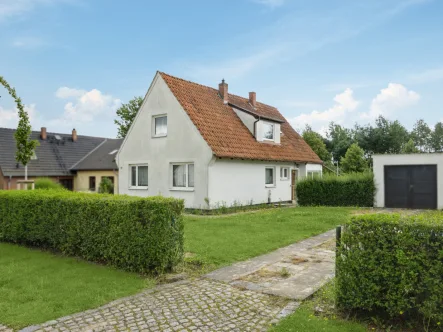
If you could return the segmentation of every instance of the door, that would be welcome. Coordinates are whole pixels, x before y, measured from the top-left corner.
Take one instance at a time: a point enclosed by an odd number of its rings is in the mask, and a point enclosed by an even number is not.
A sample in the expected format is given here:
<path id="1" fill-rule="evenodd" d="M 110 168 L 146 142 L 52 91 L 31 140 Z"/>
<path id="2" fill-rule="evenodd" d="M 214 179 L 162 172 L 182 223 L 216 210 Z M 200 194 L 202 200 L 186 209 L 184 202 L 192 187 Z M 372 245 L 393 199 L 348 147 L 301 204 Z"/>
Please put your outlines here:
<path id="1" fill-rule="evenodd" d="M 385 206 L 389 208 L 401 208 L 424 209 L 437 209 L 437 169 L 436 165 L 409 165 L 407 166 L 385 166 L 384 170 L 385 180 Z"/>
<path id="2" fill-rule="evenodd" d="M 73 179 L 60 179 L 59 182 L 63 187 L 71 191 L 73 190 Z"/>
<path id="3" fill-rule="evenodd" d="M 291 175 L 291 200 L 294 201 L 296 200 L 296 182 L 298 175 L 298 170 L 293 169 Z"/>

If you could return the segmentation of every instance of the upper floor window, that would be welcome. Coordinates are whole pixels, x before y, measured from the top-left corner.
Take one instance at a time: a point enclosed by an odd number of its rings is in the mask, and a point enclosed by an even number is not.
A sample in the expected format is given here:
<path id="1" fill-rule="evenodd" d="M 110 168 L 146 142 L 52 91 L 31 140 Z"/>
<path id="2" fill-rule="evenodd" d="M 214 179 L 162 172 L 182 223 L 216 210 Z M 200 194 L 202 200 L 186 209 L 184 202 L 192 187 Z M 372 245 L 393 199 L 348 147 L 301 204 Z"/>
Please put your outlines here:
<path id="1" fill-rule="evenodd" d="M 274 140 L 274 124 L 266 123 L 264 124 L 263 125 L 263 138 L 267 140 Z"/>
<path id="2" fill-rule="evenodd" d="M 167 136 L 167 117 L 166 115 L 163 115 L 159 116 L 155 116 L 154 119 L 154 136 L 157 137 Z"/>

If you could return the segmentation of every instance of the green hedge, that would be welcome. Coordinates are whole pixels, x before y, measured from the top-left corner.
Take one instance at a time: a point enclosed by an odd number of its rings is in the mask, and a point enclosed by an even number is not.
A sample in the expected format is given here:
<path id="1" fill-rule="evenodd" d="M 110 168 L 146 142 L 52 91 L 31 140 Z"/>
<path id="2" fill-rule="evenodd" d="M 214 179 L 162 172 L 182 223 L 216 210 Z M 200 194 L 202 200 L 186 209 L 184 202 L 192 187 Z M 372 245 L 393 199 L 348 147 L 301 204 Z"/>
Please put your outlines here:
<path id="1" fill-rule="evenodd" d="M 49 178 L 37 178 L 35 181 L 35 189 L 38 190 L 67 190 L 59 183 L 57 183 L 52 180 Z"/>
<path id="2" fill-rule="evenodd" d="M 418 319 L 426 324 L 443 324 L 443 214 L 439 212 L 431 212 L 413 216 L 407 216 L 396 214 L 382 214 L 354 216 L 344 229 L 342 237 L 342 244 L 337 257 L 337 302 L 340 308 L 369 311 L 376 313 L 381 313 L 393 319 L 398 320 Z"/>
<path id="3" fill-rule="evenodd" d="M 118 195 L 119 196 L 55 191 L 39 191 L 0 191 L 0 241 L 4 241 L 56 250 L 68 255 L 78 256 L 90 261 L 104 263 L 128 270 L 143 273 L 152 271 L 161 272 L 171 268 L 182 259 L 184 242 L 182 213 L 184 208 L 183 201 L 170 198 L 156 197 L 142 198 Z"/>
<path id="4" fill-rule="evenodd" d="M 311 179 L 304 178 L 297 183 L 296 191 L 297 201 L 300 206 L 349 206 L 372 207 L 374 202 L 375 188 L 373 173 L 357 173 L 341 176 L 329 175 L 325 175 Z"/>

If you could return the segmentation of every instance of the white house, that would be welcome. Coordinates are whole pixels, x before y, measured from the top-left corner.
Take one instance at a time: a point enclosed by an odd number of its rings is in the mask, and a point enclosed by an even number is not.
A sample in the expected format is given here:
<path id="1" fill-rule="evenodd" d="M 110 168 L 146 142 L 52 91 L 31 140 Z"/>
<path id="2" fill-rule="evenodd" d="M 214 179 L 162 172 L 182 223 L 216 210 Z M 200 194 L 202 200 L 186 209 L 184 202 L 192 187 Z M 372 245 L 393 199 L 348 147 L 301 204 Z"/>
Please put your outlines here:
<path id="1" fill-rule="evenodd" d="M 116 158 L 119 169 L 119 193 L 140 196 L 164 195 L 184 199 L 186 208 L 212 208 L 222 204 L 226 205 L 289 201 L 294 200 L 293 187 L 297 177 L 304 177 L 313 172 L 322 172 L 322 162 L 305 141 L 294 130 L 276 108 L 256 101 L 256 94 L 252 91 L 247 99 L 228 93 L 228 85 L 224 81 L 215 89 L 157 72 L 140 109 L 120 149 Z"/>

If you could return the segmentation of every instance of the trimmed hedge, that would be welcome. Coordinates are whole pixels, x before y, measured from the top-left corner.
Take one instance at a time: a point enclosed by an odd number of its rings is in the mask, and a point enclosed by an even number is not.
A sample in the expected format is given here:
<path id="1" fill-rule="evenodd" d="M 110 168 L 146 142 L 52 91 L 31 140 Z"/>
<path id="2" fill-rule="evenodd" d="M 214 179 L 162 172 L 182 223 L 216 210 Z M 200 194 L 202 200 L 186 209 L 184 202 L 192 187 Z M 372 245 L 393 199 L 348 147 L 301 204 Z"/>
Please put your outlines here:
<path id="1" fill-rule="evenodd" d="M 68 255 L 78 256 L 90 261 L 109 264 L 122 269 L 143 273 L 154 271 L 160 273 L 171 268 L 183 259 L 184 231 L 182 216 L 184 205 L 182 200 L 159 197 L 142 198 L 119 195 L 115 196 L 57 191 L 39 191 L 0 191 L 0 241 L 4 241 L 56 250 Z"/>
<path id="2" fill-rule="evenodd" d="M 318 177 L 311 179 L 306 178 L 299 181 L 296 188 L 297 201 L 300 206 L 349 206 L 372 207 L 374 202 L 375 188 L 373 173 L 355 173 L 342 176 L 328 175 L 326 174 L 322 177 Z"/>
<path id="3" fill-rule="evenodd" d="M 37 178 L 35 181 L 35 189 L 38 190 L 67 190 L 59 183 L 57 183 L 52 180 L 49 178 Z"/>
<path id="4" fill-rule="evenodd" d="M 407 216 L 396 214 L 382 214 L 354 216 L 344 229 L 342 239 L 337 258 L 337 303 L 341 308 L 346 309 L 370 311 L 387 316 L 392 319 L 407 320 L 414 320 L 418 319 L 426 324 L 443 324 L 443 214 L 439 212 L 431 212 L 413 216 Z"/>

